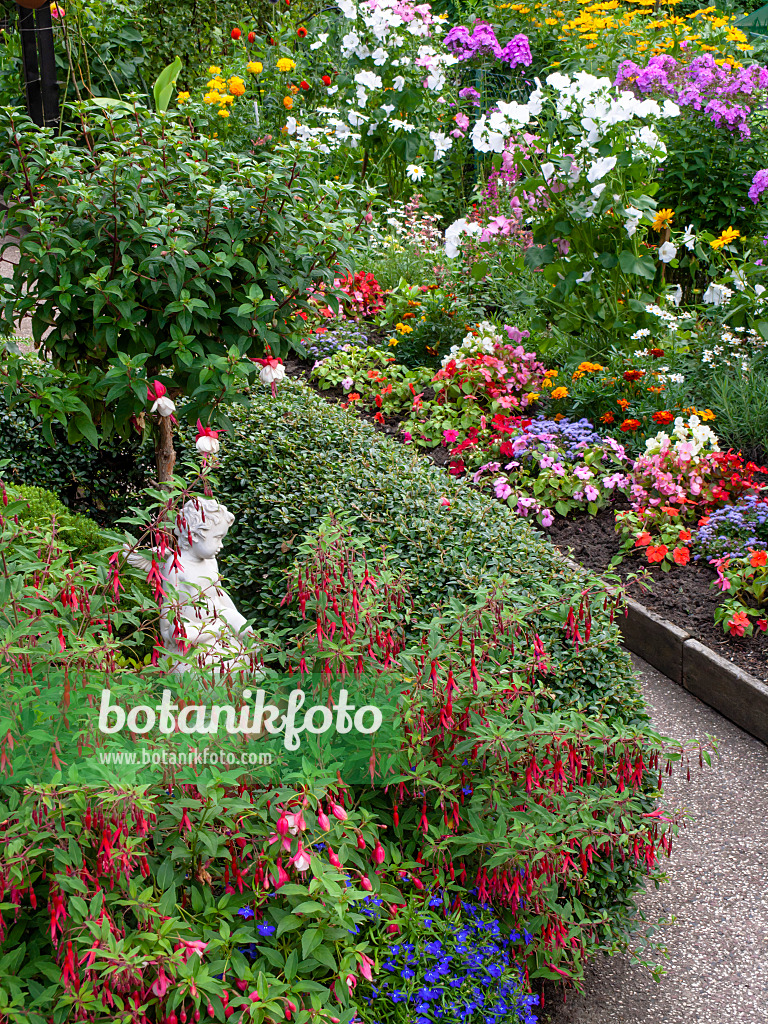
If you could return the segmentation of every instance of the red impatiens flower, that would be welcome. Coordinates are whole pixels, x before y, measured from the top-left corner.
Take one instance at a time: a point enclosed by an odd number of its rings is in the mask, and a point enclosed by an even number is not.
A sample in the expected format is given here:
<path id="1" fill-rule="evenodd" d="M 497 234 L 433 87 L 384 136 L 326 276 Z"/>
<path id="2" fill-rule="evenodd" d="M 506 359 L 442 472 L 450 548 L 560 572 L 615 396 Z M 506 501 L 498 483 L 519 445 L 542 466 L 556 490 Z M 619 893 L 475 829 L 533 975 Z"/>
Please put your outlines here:
<path id="1" fill-rule="evenodd" d="M 306 38 L 307 34 L 307 30 L 304 26 L 300 26 L 297 30 L 297 36 L 300 38 Z"/>
<path id="2" fill-rule="evenodd" d="M 300 88 L 305 91 L 309 90 L 311 88 L 310 87 L 309 83 L 304 80 L 303 79 L 300 83 Z"/>
<path id="3" fill-rule="evenodd" d="M 322 81 L 325 86 L 329 87 L 331 84 L 331 79 L 329 75 L 323 75 L 322 77 Z"/>
<path id="4" fill-rule="evenodd" d="M 236 27 L 232 29 L 231 33 L 231 37 L 233 40 L 237 40 L 241 37 L 242 33 L 240 29 Z"/>
<path id="5" fill-rule="evenodd" d="M 646 531 L 641 533 L 635 540 L 635 547 L 639 547 L 648 546 L 650 543 L 652 538 L 650 533 Z"/>
<path id="6" fill-rule="evenodd" d="M 666 411 L 660 411 L 653 414 L 652 418 L 654 422 L 662 426 L 671 423 L 674 419 L 673 413 Z"/>
<path id="7" fill-rule="evenodd" d="M 683 529 L 679 530 L 679 540 L 685 542 L 690 541 L 692 536 L 691 531 Z"/>
<path id="8" fill-rule="evenodd" d="M 673 557 L 676 564 L 683 566 L 689 562 L 690 558 L 690 552 L 688 548 L 684 546 L 679 546 L 673 550 Z"/>
<path id="9" fill-rule="evenodd" d="M 640 421 L 636 419 L 630 418 L 625 420 L 620 424 L 620 429 L 625 432 L 633 432 L 639 429 L 641 425 Z"/>
<path id="10" fill-rule="evenodd" d="M 755 568 L 766 566 L 768 559 L 768 551 L 764 550 L 757 550 L 752 552 L 750 560 L 750 565 Z"/>
<path id="11" fill-rule="evenodd" d="M 749 625 L 749 615 L 745 612 L 736 612 L 728 622 L 729 630 L 732 636 L 744 636 L 745 630 Z"/>
<path id="12" fill-rule="evenodd" d="M 759 630 L 765 632 L 768 628 L 768 620 L 764 618 L 756 621 L 756 624 Z"/>
<path id="13" fill-rule="evenodd" d="M 663 561 L 668 552 L 667 546 L 662 544 L 657 546 L 649 546 L 647 550 L 647 556 L 649 563 L 659 563 Z"/>
<path id="14" fill-rule="evenodd" d="M 645 374 L 644 370 L 635 369 L 631 369 L 624 372 L 623 376 L 626 381 L 632 382 L 640 380 Z"/>

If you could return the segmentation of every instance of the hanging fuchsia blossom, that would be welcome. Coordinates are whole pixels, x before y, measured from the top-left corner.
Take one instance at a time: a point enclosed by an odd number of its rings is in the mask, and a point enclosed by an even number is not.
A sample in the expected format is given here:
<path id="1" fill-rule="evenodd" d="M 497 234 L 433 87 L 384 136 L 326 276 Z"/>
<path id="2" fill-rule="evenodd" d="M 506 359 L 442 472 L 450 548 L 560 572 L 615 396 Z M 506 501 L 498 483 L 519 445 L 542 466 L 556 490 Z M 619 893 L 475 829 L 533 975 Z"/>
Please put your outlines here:
<path id="1" fill-rule="evenodd" d="M 281 358 L 270 356 L 263 358 L 255 358 L 254 362 L 261 365 L 262 368 L 259 375 L 262 383 L 271 385 L 272 395 L 276 398 L 276 385 L 285 378 L 285 368 Z"/>
<path id="2" fill-rule="evenodd" d="M 198 418 L 197 425 L 198 433 L 196 439 L 196 448 L 201 454 L 208 455 L 218 454 L 220 446 L 218 436 L 221 431 L 212 429 L 203 425 Z"/>
<path id="3" fill-rule="evenodd" d="M 150 410 L 151 413 L 157 413 L 162 417 L 170 417 L 175 421 L 173 414 L 176 409 L 175 403 L 167 396 L 167 388 L 160 382 L 156 380 L 152 384 L 147 386 L 147 401 L 153 403 Z"/>

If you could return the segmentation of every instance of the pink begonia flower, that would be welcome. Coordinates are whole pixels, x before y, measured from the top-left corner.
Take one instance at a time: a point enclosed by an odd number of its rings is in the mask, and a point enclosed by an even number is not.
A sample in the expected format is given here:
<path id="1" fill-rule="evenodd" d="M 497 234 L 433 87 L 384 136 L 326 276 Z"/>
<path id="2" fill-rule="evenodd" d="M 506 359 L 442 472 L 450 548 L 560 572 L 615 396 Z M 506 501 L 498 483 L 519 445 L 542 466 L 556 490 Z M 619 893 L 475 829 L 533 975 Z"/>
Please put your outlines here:
<path id="1" fill-rule="evenodd" d="M 553 524 L 554 518 L 552 512 L 548 509 L 544 509 L 542 516 L 542 524 L 545 528 L 549 528 Z"/>
<path id="2" fill-rule="evenodd" d="M 592 478 L 593 474 L 591 470 L 586 466 L 577 466 L 574 470 L 574 475 L 581 480 L 586 482 Z"/>
<path id="3" fill-rule="evenodd" d="M 444 440 L 446 445 L 453 444 L 458 440 L 459 435 L 459 431 L 455 429 L 445 429 L 443 432 Z"/>
<path id="4" fill-rule="evenodd" d="M 588 501 L 593 502 L 599 499 L 599 493 L 597 489 L 589 483 L 585 489 L 585 494 Z"/>

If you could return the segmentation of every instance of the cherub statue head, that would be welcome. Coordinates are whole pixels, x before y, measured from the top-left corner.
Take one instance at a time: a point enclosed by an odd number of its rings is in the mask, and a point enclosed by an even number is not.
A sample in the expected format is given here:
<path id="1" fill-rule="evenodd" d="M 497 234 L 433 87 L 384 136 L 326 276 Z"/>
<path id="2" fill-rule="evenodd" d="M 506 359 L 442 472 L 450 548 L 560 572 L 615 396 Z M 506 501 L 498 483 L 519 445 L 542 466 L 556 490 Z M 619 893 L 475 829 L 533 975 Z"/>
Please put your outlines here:
<path id="1" fill-rule="evenodd" d="M 180 512 L 174 532 L 178 540 L 180 551 L 190 552 L 199 559 L 215 558 L 221 548 L 223 539 L 235 518 L 225 506 L 210 498 L 193 498 L 186 502 Z"/>

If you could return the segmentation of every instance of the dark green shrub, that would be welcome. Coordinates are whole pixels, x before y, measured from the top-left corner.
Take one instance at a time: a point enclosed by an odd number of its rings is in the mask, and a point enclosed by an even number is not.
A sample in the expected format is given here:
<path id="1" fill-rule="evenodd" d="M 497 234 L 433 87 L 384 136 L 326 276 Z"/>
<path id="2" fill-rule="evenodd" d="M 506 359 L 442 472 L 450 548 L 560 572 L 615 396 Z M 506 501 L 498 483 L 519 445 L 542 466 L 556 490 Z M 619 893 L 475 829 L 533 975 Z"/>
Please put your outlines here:
<path id="1" fill-rule="evenodd" d="M 3 461 L 2 476 L 7 483 L 33 485 L 53 492 L 69 509 L 86 513 L 103 525 L 110 525 L 133 503 L 138 502 L 138 493 L 155 474 L 151 449 L 140 438 L 103 442 L 97 450 L 86 443 L 72 444 L 68 442 L 66 429 L 56 422 L 50 426 L 57 447 L 52 447 L 43 439 L 41 419 L 33 415 L 26 404 L 10 408 L 0 392 L 0 451 Z"/>
<path id="2" fill-rule="evenodd" d="M 643 704 L 607 614 L 592 622 L 591 642 L 578 646 L 562 643 L 564 621 L 571 603 L 579 604 L 582 583 L 563 564 L 548 541 L 500 503 L 490 501 L 410 449 L 385 437 L 368 423 L 326 401 L 298 382 L 286 381 L 274 401 L 268 391 L 255 390 L 249 408 L 234 410 L 235 429 L 223 446 L 218 496 L 237 517 L 219 565 L 245 613 L 265 623 L 285 625 L 290 622 L 280 604 L 285 592 L 284 571 L 293 562 L 295 546 L 331 511 L 355 519 L 355 527 L 376 549 L 385 548 L 413 578 L 417 617 L 425 617 L 431 605 L 454 597 L 471 600 L 480 588 L 505 574 L 508 589 L 527 603 L 532 595 L 551 602 L 551 609 L 536 625 L 546 645 L 558 648 L 547 677 L 547 698 L 553 708 L 575 705 L 601 715 L 645 719 Z"/>
<path id="3" fill-rule="evenodd" d="M 53 493 L 40 487 L 20 485 L 11 485 L 6 488 L 6 494 L 9 501 L 23 501 L 25 506 L 23 511 L 16 513 L 22 525 L 39 530 L 48 531 L 55 519 L 56 530 L 68 546 L 72 547 L 77 554 L 82 555 L 96 551 L 104 547 L 105 539 L 97 523 L 83 515 L 71 512 Z"/>

